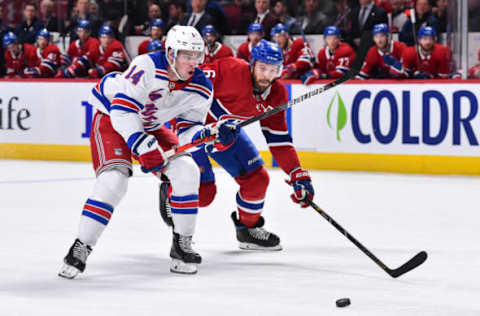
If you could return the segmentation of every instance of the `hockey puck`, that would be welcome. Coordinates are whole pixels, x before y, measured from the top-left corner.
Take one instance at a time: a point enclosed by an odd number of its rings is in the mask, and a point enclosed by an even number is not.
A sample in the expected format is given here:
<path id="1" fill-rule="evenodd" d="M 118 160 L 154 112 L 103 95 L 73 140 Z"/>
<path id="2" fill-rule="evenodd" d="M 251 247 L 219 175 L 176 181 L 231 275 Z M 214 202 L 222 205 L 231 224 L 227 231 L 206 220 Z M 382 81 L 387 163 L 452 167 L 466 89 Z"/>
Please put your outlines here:
<path id="1" fill-rule="evenodd" d="M 351 302 L 349 298 L 341 298 L 336 301 L 336 306 L 339 307 L 345 307 L 351 304 Z"/>

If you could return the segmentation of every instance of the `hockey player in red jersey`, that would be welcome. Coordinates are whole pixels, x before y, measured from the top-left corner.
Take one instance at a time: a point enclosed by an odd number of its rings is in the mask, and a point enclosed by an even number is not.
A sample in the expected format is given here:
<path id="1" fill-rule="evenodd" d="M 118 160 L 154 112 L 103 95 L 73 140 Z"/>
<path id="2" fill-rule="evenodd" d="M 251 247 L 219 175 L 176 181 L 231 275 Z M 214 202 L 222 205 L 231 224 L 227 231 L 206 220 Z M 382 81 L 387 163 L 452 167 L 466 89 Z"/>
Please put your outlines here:
<path id="1" fill-rule="evenodd" d="M 344 42 L 341 42 L 340 37 L 340 30 L 335 26 L 327 26 L 323 33 L 326 46 L 319 51 L 317 58 L 318 64 L 313 70 L 306 73 L 301 79 L 304 84 L 308 85 L 318 79 L 335 78 L 339 78 L 349 71 L 351 65 L 354 61 L 355 57 L 355 53 L 351 46 Z"/>
<path id="2" fill-rule="evenodd" d="M 88 71 L 89 78 L 98 78 L 113 71 L 122 71 L 128 66 L 128 62 L 125 50 L 122 44 L 114 38 L 114 31 L 110 26 L 104 25 L 99 30 L 100 43 L 99 50 L 99 56 L 95 63 Z"/>
<path id="3" fill-rule="evenodd" d="M 476 65 L 468 69 L 468 78 L 473 79 L 480 79 L 480 63 Z M 480 50 L 479 48 L 478 55 L 478 61 L 480 62 Z"/>
<path id="4" fill-rule="evenodd" d="M 271 28 L 271 37 L 282 49 L 284 60 L 284 64 L 283 71 L 281 75 L 281 79 L 297 79 L 313 67 L 314 54 L 309 45 L 301 38 L 293 39 L 289 34 L 288 29 L 284 24 L 280 23 Z"/>
<path id="5" fill-rule="evenodd" d="M 264 31 L 263 26 L 259 23 L 251 23 L 248 28 L 248 40 L 239 46 L 237 52 L 237 57 L 249 62 L 252 48 L 259 43 L 264 36 Z"/>
<path id="6" fill-rule="evenodd" d="M 362 68 L 357 77 L 357 78 L 362 79 L 377 78 L 375 79 L 396 78 L 402 78 L 407 77 L 401 62 L 402 54 L 407 47 L 404 43 L 392 40 L 390 40 L 390 34 L 389 27 L 384 23 L 379 24 L 375 25 L 372 32 L 375 45 L 370 48 L 367 54 Z"/>
<path id="7" fill-rule="evenodd" d="M 216 31 L 213 25 L 206 25 L 202 30 L 202 35 L 204 39 L 206 45 L 205 59 L 205 63 L 213 62 L 214 60 L 227 57 L 234 57 L 233 52 L 231 48 L 217 41 L 219 35 Z"/>
<path id="8" fill-rule="evenodd" d="M 138 55 L 144 54 L 149 52 L 148 47 L 151 42 L 155 40 L 159 40 L 161 41 L 163 45 L 162 49 L 164 49 L 165 45 L 164 32 L 164 24 L 162 20 L 158 18 L 155 19 L 151 21 L 151 38 L 146 40 L 142 41 L 138 47 Z"/>
<path id="9" fill-rule="evenodd" d="M 89 20 L 80 20 L 77 25 L 77 34 L 79 38 L 70 44 L 66 54 L 61 55 L 61 60 L 62 68 L 57 71 L 56 78 L 63 78 L 84 77 L 88 75 L 88 71 L 95 63 L 99 57 L 99 40 L 90 36 L 90 30 L 91 26 Z"/>
<path id="10" fill-rule="evenodd" d="M 54 44 L 50 42 L 50 32 L 45 28 L 38 32 L 36 39 L 36 61 L 34 67 L 29 67 L 24 69 L 24 76 L 29 78 L 36 77 L 50 78 L 54 76 L 60 63 L 60 51 L 58 47 Z"/>
<path id="11" fill-rule="evenodd" d="M 452 53 L 449 47 L 435 43 L 436 33 L 435 29 L 429 26 L 422 26 L 419 30 L 417 35 L 418 41 L 418 54 L 415 46 L 409 47 L 405 50 L 402 56 L 402 62 L 405 69 L 410 78 L 419 79 L 447 79 L 450 77 L 452 68 Z"/>
<path id="12" fill-rule="evenodd" d="M 269 177 L 258 151 L 246 133 L 236 125 L 231 126 L 238 136 L 228 145 L 216 143 L 206 144 L 204 148 L 191 153 L 201 170 L 201 183 L 199 195 L 199 205 L 204 208 L 213 201 L 216 193 L 215 178 L 207 155 L 214 159 L 233 177 L 240 187 L 236 195 L 237 210 L 231 214 L 236 230 L 236 235 L 241 249 L 267 250 L 281 250 L 280 237 L 262 228 L 265 222 L 262 213 Z M 268 111 L 288 101 L 288 92 L 284 85 L 276 80 L 282 72 L 283 58 L 280 47 L 275 43 L 262 40 L 259 44 L 253 47 L 250 65 L 239 58 L 223 58 L 202 67 L 207 76 L 213 81 L 214 99 L 207 118 L 207 123 L 220 122 L 231 119 L 244 120 Z M 274 158 L 280 166 L 290 177 L 288 183 L 292 185 L 294 192 L 291 196 L 294 202 L 304 207 L 308 206 L 305 198 L 313 199 L 314 192 L 308 172 L 302 169 L 287 126 L 285 110 L 260 121 L 260 126 Z M 169 225 L 168 212 L 169 208 L 168 191 L 168 183 L 163 183 L 160 188 L 160 212 L 165 222 Z M 176 129 L 183 128 L 177 124 Z"/>
<path id="13" fill-rule="evenodd" d="M 4 35 L 2 40 L 4 49 L 5 50 L 4 54 L 6 70 L 6 78 L 16 78 L 24 76 L 24 69 L 35 66 L 37 62 L 36 49 L 34 45 L 28 44 L 23 44 L 19 43 L 16 35 L 12 32 L 9 32 Z"/>

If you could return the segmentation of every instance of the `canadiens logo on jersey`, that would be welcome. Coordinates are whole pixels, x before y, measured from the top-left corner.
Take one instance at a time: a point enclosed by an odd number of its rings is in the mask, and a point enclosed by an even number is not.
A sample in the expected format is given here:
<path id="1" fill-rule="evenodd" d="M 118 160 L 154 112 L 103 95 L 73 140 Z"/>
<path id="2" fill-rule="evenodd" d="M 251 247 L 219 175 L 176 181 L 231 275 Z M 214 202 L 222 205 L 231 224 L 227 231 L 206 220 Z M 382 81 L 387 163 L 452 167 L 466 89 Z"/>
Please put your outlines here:
<path id="1" fill-rule="evenodd" d="M 274 109 L 273 108 L 273 107 L 269 105 L 265 106 L 265 104 L 261 103 L 257 103 L 256 108 L 258 112 L 266 112 Z"/>

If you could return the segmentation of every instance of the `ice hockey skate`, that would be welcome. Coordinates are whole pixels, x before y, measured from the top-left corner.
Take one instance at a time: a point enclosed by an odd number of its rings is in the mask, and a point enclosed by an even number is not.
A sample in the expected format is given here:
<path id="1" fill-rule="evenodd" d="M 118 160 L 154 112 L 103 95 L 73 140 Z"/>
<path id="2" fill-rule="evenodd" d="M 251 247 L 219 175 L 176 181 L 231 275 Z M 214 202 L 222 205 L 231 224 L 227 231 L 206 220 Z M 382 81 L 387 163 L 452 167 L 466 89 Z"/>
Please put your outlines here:
<path id="1" fill-rule="evenodd" d="M 262 216 L 253 227 L 248 227 L 241 223 L 237 217 L 236 212 L 232 212 L 231 217 L 234 223 L 236 230 L 236 235 L 239 242 L 239 248 L 246 250 L 254 250 L 277 251 L 282 250 L 282 246 L 280 244 L 280 238 L 273 233 L 269 232 L 263 228 L 265 222 Z"/>
<path id="2" fill-rule="evenodd" d="M 192 242 L 192 236 L 184 236 L 174 232 L 173 235 L 172 245 L 170 253 L 170 257 L 172 258 L 170 269 L 171 272 L 183 274 L 193 274 L 197 273 L 197 265 L 201 263 L 201 256 L 193 250 L 191 246 Z"/>
<path id="3" fill-rule="evenodd" d="M 92 250 L 90 246 L 85 244 L 77 238 L 71 247 L 67 255 L 64 259 L 64 263 L 58 275 L 63 278 L 72 279 L 76 277 L 80 273 L 84 272 L 86 265 L 86 261 Z"/>

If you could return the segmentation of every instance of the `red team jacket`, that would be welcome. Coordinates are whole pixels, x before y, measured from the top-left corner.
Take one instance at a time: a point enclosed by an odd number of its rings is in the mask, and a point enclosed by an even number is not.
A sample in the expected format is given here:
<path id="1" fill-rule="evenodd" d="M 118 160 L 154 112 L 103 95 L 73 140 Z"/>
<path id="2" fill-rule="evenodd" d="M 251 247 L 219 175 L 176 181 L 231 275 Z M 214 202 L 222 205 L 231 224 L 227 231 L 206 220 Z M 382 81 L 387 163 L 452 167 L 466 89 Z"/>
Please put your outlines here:
<path id="1" fill-rule="evenodd" d="M 23 77 L 23 73 L 25 68 L 35 67 L 38 63 L 38 59 L 35 46 L 30 44 L 23 44 L 21 52 L 16 56 L 12 55 L 7 49 L 4 53 L 6 70 L 6 77 L 10 78 L 17 77 Z"/>
<path id="2" fill-rule="evenodd" d="M 327 74 L 329 78 L 338 78 L 344 75 L 349 69 L 355 58 L 355 53 L 351 46 L 346 43 L 341 42 L 335 51 L 333 55 L 332 55 L 327 47 L 323 48 L 319 51 L 317 56 L 318 64 L 317 69 L 319 69 L 322 74 Z"/>
<path id="3" fill-rule="evenodd" d="M 417 54 L 415 46 L 407 47 L 404 52 L 402 58 L 402 62 L 409 75 L 412 76 L 417 72 L 430 74 L 431 78 L 442 79 L 447 79 L 451 71 L 452 63 L 452 51 L 446 46 L 438 44 L 434 44 L 434 48 L 430 55 L 424 55 L 421 53 Z"/>
<path id="4" fill-rule="evenodd" d="M 98 58 L 95 63 L 96 66 L 102 68 L 104 74 L 114 71 L 122 71 L 127 67 L 128 62 L 125 50 L 122 44 L 117 40 L 113 40 L 105 50 L 100 44 L 99 48 Z"/>
<path id="5" fill-rule="evenodd" d="M 270 88 L 261 95 L 254 95 L 251 74 L 249 64 L 243 60 L 232 57 L 217 59 L 211 63 L 205 64 L 201 66 L 207 77 L 212 81 L 214 88 L 214 100 L 207 117 L 207 123 L 211 123 L 222 119 L 226 119 L 230 118 L 244 120 L 260 114 L 288 102 L 288 92 L 284 85 L 275 80 Z M 297 154 L 288 131 L 285 110 L 260 121 L 261 128 L 273 156 L 281 168 L 287 173 L 300 166 Z"/>
<path id="6" fill-rule="evenodd" d="M 89 37 L 85 43 L 81 43 L 79 39 L 74 41 L 75 42 L 70 43 L 67 53 L 68 56 L 61 56 L 63 57 L 67 57 L 67 60 L 62 60 L 62 64 L 67 66 L 71 64 L 77 68 L 82 69 L 85 73 L 91 66 L 95 64 L 99 57 L 100 53 L 99 49 L 100 43 L 98 39 L 91 37 Z"/>
<path id="7" fill-rule="evenodd" d="M 252 48 L 249 41 L 246 41 L 239 46 L 237 52 L 237 58 L 240 58 L 248 62 L 249 62 Z"/>
<path id="8" fill-rule="evenodd" d="M 39 67 L 40 77 L 53 77 L 55 74 L 60 63 L 60 56 L 61 54 L 59 49 L 54 43 L 49 43 L 45 49 L 41 50 L 38 47 L 36 50 L 38 59 L 36 67 Z"/>
<path id="9" fill-rule="evenodd" d="M 298 38 L 293 41 L 288 50 L 283 50 L 284 62 L 284 66 L 288 67 L 289 65 L 293 65 L 294 69 L 296 69 L 295 73 L 290 77 L 298 77 L 304 73 L 304 72 L 313 67 L 313 62 L 312 64 L 313 57 L 313 53 L 308 44 L 306 46 L 303 38 Z"/>
<path id="10" fill-rule="evenodd" d="M 384 64 L 384 53 L 381 51 L 374 45 L 369 50 L 367 54 L 362 68 L 358 76 L 363 79 L 367 79 L 372 77 L 377 78 L 394 78 L 405 77 L 406 75 L 394 67 Z M 399 61 L 401 60 L 403 52 L 407 47 L 404 43 L 396 41 L 392 41 L 390 47 L 389 54 Z"/>
<path id="11" fill-rule="evenodd" d="M 204 63 L 208 63 L 212 62 L 217 59 L 228 57 L 234 57 L 233 52 L 231 48 L 227 46 L 220 43 L 219 47 L 212 52 L 211 53 L 208 49 L 206 50 L 205 59 Z"/>

